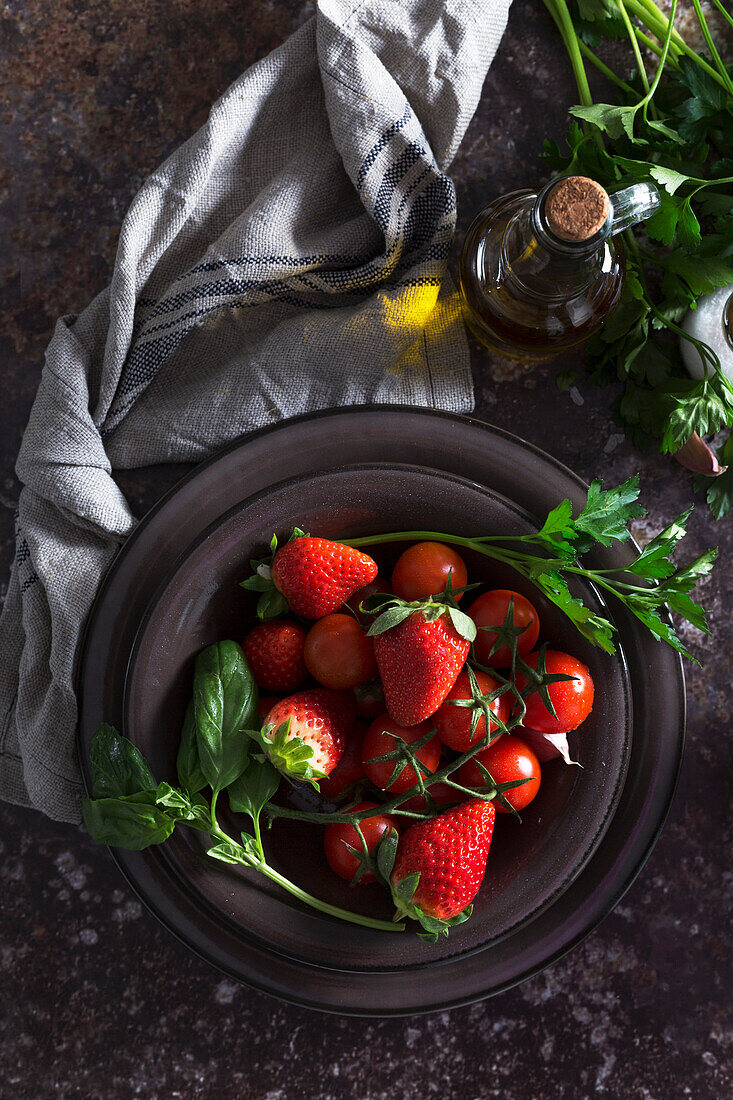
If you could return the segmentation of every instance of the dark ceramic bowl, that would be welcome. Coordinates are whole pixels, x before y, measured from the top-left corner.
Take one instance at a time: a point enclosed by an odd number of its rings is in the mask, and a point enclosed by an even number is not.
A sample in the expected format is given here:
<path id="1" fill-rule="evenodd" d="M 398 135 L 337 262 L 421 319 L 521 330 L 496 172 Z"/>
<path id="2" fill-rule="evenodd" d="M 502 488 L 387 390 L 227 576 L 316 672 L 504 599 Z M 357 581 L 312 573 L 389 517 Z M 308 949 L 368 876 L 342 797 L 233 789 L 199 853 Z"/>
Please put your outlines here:
<path id="1" fill-rule="evenodd" d="M 117 859 L 144 900 L 187 943 L 232 974 L 260 988 L 298 1002 L 343 1012 L 371 1014 L 424 1011 L 479 998 L 519 980 L 564 950 L 598 920 L 625 888 L 657 832 L 674 785 L 682 738 L 683 696 L 679 661 L 586 587 L 578 588 L 588 604 L 617 619 L 621 638 L 619 654 L 612 658 L 587 644 L 553 605 L 546 605 L 514 574 L 469 554 L 471 577 L 524 590 L 539 604 L 544 638 L 588 663 L 598 689 L 593 714 L 573 739 L 583 770 L 554 762 L 544 766 L 541 793 L 519 822 L 499 819 L 486 875 L 473 918 L 435 946 L 408 935 L 389 936 L 333 921 L 302 907 L 260 878 L 206 860 L 194 834 L 179 829 L 168 844 L 140 853 L 117 852 Z M 221 637 L 241 638 L 252 619 L 252 598 L 237 585 L 252 553 L 296 524 L 329 538 L 408 528 L 470 534 L 526 531 L 563 496 L 578 496 L 579 482 L 569 473 L 523 443 L 476 422 L 413 409 L 346 410 L 302 419 L 248 438 L 195 471 L 141 524 L 116 563 L 91 617 L 82 669 L 82 760 L 97 722 L 112 720 L 147 754 L 157 775 L 174 779 L 176 744 L 191 684 L 192 659 L 202 647 Z M 377 887 L 350 890 L 331 874 L 322 855 L 320 827 L 279 821 L 266 839 L 271 859 L 279 869 L 327 901 L 386 917 L 390 909 Z M 355 465 L 338 466 L 333 446 L 347 437 Z M 618 563 L 626 551 L 599 554 L 599 564 Z"/>

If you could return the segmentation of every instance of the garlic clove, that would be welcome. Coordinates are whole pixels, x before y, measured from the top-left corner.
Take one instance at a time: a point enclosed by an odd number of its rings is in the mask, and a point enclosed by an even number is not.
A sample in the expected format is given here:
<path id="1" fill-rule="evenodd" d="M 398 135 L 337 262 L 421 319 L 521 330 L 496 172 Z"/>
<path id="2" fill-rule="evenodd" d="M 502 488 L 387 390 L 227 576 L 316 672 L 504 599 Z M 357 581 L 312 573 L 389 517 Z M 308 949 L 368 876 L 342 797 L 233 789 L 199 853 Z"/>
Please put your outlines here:
<path id="1" fill-rule="evenodd" d="M 717 476 L 725 472 L 728 467 L 720 465 L 714 452 L 697 433 L 693 433 L 686 443 L 674 453 L 675 459 L 682 465 L 695 473 L 712 477 Z"/>

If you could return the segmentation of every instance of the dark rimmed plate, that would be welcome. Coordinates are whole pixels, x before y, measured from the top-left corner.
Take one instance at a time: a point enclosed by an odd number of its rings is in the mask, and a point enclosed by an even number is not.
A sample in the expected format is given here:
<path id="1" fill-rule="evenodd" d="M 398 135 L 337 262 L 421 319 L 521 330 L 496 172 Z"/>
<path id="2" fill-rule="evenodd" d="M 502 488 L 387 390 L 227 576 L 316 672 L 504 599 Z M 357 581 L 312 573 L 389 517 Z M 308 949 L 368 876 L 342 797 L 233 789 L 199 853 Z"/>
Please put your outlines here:
<path id="1" fill-rule="evenodd" d="M 350 929 L 295 910 L 275 893 L 241 886 L 242 896 L 212 883 L 197 854 L 186 842 L 140 853 L 116 853 L 119 863 L 145 901 L 187 943 L 213 962 L 255 986 L 299 1003 L 356 1014 L 386 1014 L 425 1011 L 475 1000 L 513 984 L 563 952 L 599 920 L 627 886 L 656 836 L 675 782 L 682 744 L 684 693 L 678 657 L 646 636 L 620 609 L 613 609 L 626 653 L 634 716 L 632 745 L 622 733 L 609 756 L 609 788 L 595 792 L 598 820 L 574 851 L 564 877 L 555 871 L 535 892 L 525 890 L 521 904 L 501 914 L 502 889 L 487 890 L 484 910 L 459 932 L 473 933 L 447 941 L 439 964 L 426 948 L 389 947 L 376 957 L 371 945 Z M 81 753 L 84 762 L 90 736 L 102 718 L 116 722 L 147 748 L 152 745 L 145 700 L 163 699 L 190 655 L 170 644 L 171 631 L 156 614 L 184 591 L 201 605 L 186 625 L 200 624 L 194 649 L 220 635 L 221 615 L 207 621 L 206 608 L 220 588 L 221 573 L 202 596 L 200 567 L 218 540 L 221 561 L 248 548 L 236 541 L 237 522 L 254 532 L 253 516 L 259 506 L 263 531 L 275 516 L 260 503 L 268 500 L 287 514 L 306 505 L 317 517 L 319 492 L 306 500 L 302 487 L 320 471 L 341 509 L 333 535 L 357 524 L 351 491 L 340 498 L 328 479 L 347 453 L 351 462 L 428 466 L 429 471 L 402 471 L 385 492 L 390 508 L 409 485 L 398 477 L 426 479 L 408 500 L 415 520 L 431 503 L 429 484 L 447 486 L 468 507 L 443 528 L 477 530 L 470 523 L 526 523 L 512 504 L 538 518 L 562 496 L 582 497 L 582 483 L 563 467 L 525 443 L 476 421 L 421 410 L 386 407 L 337 411 L 298 419 L 249 437 L 198 468 L 156 507 L 127 543 L 113 568 L 91 616 L 80 678 L 82 694 Z M 177 650 L 171 662 L 162 661 L 147 687 L 139 673 L 156 650 Z M 274 922 L 242 922 L 247 889 Z M 599 565 L 624 562 L 628 549 L 598 554 Z M 126 667 L 142 620 L 146 623 L 131 661 L 125 708 L 123 697 Z M 365 526 L 375 529 L 368 493 L 362 488 Z M 297 842 L 275 853 L 287 867 L 289 851 L 299 858 Z M 285 487 L 273 496 L 272 487 L 285 480 L 299 487 L 289 499 Z M 183 587 L 160 586 L 173 567 Z M 614 670 L 621 698 L 626 677 L 618 664 Z M 156 766 L 168 766 L 164 737 Z M 624 728 L 615 705 L 607 721 Z M 587 746 L 602 745 L 600 729 Z M 445 498 L 439 514 L 451 518 Z M 329 522 L 329 510 L 321 508 L 321 522 Z M 628 754 L 629 775 L 620 789 Z M 548 849 L 537 868 L 552 857 Z"/>

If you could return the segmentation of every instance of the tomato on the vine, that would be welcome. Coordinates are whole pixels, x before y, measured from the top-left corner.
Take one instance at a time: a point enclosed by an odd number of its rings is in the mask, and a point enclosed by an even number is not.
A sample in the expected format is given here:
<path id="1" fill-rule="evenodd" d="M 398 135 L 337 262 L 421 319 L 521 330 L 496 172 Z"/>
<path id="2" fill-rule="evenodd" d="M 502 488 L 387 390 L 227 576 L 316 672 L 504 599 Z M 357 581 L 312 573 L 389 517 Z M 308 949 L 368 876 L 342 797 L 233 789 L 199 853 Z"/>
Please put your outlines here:
<path id="1" fill-rule="evenodd" d="M 327 861 L 335 873 L 348 882 L 352 881 L 360 866 L 360 860 L 349 850 L 351 846 L 356 852 L 363 853 L 363 847 L 356 829 L 353 825 L 346 823 L 332 823 L 326 826 L 324 836 L 324 849 Z M 391 829 L 398 831 L 393 819 L 383 813 L 365 818 L 360 821 L 360 828 L 369 852 L 373 852 L 387 832 Z M 376 878 L 372 871 L 367 871 L 357 880 L 357 884 L 367 884 L 376 882 Z M 354 811 L 376 808 L 378 804 L 371 802 L 361 802 L 353 807 Z"/>
<path id="2" fill-rule="evenodd" d="M 504 792 L 504 797 L 515 810 L 522 810 L 534 799 L 540 787 L 541 777 L 540 763 L 535 753 L 518 737 L 511 735 L 503 735 L 495 743 L 480 751 L 457 770 L 457 781 L 467 787 L 482 788 L 486 781 L 476 762 L 480 762 L 497 784 L 526 779 L 530 781 Z M 497 812 L 502 813 L 510 812 L 495 798 L 494 803 Z"/>
<path id="3" fill-rule="evenodd" d="M 480 716 L 473 735 L 471 731 L 473 712 L 472 708 L 455 705 L 454 701 L 464 701 L 472 699 L 472 691 L 468 672 L 464 670 L 460 673 L 456 682 L 443 703 L 430 721 L 437 723 L 437 735 L 443 744 L 461 753 L 465 752 L 480 741 L 486 736 L 486 720 L 484 714 Z M 511 707 L 509 693 L 504 693 L 493 700 L 489 705 L 490 711 L 503 723 L 507 722 Z M 500 683 L 488 674 L 476 670 L 475 675 L 480 692 L 485 695 L 491 693 L 500 687 Z M 501 727 L 492 720 L 491 725 L 492 733 Z"/>
<path id="4" fill-rule="evenodd" d="M 435 726 L 430 719 L 412 727 L 401 727 L 387 713 L 373 722 L 366 734 L 362 750 L 362 761 L 366 775 L 376 786 L 395 794 L 403 793 L 419 782 L 414 767 L 405 761 L 393 781 L 391 777 L 400 762 L 397 757 L 385 760 L 375 759 L 400 748 L 402 741 L 412 744 L 425 736 Z M 436 736 L 431 738 L 415 752 L 417 759 L 424 765 L 428 772 L 433 773 L 437 770 L 441 753 L 441 743 Z"/>
<path id="5" fill-rule="evenodd" d="M 465 800 L 465 796 L 447 783 L 438 781 L 430 786 L 429 791 L 434 805 L 441 808 L 456 804 Z M 428 807 L 428 801 L 424 795 L 417 794 L 402 802 L 400 808 L 411 811 L 424 812 Z"/>
<path id="6" fill-rule="evenodd" d="M 408 601 L 425 599 L 443 592 L 450 575 L 452 589 L 461 589 L 467 584 L 467 570 L 464 562 L 458 553 L 449 546 L 438 542 L 421 542 L 410 547 L 402 553 L 395 566 L 392 575 L 392 586 L 395 594 Z"/>
<path id="7" fill-rule="evenodd" d="M 512 623 L 515 629 L 523 629 L 517 640 L 517 654 L 524 659 L 532 651 L 539 637 L 540 626 L 538 613 L 530 601 L 519 592 L 497 589 L 481 594 L 467 610 L 467 614 L 472 618 L 478 628 L 474 646 L 475 657 L 482 664 L 497 668 L 508 667 L 511 663 L 511 651 L 505 642 L 494 653 L 490 652 L 497 639 L 497 628 L 504 626 L 510 603 L 513 599 L 513 610 Z"/>
<path id="8" fill-rule="evenodd" d="M 545 669 L 547 673 L 569 675 L 572 679 L 552 682 L 547 687 L 548 694 L 554 708 L 556 718 L 548 710 L 538 691 L 531 692 L 526 699 L 526 712 L 522 721 L 527 728 L 548 734 L 562 734 L 576 729 L 588 716 L 592 710 L 594 695 L 594 685 L 588 667 L 572 656 L 559 651 L 547 650 L 545 654 Z M 526 664 L 533 669 L 537 669 L 538 653 L 533 653 L 526 658 Z M 527 676 L 517 675 L 517 685 L 521 692 L 526 688 L 528 680 Z"/>
<path id="9" fill-rule="evenodd" d="M 353 688 L 377 677 L 377 669 L 373 642 L 358 622 L 349 614 L 335 613 L 318 620 L 310 629 L 305 641 L 304 654 L 305 665 L 312 676 L 325 687 L 338 690 Z"/>

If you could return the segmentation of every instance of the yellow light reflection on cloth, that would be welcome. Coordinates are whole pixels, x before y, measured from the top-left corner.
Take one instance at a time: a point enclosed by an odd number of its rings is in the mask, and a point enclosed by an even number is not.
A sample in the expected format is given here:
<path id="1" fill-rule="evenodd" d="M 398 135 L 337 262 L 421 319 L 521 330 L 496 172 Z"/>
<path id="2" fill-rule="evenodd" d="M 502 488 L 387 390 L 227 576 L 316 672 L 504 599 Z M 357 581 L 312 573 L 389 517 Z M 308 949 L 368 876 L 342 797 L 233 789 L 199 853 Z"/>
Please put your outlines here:
<path id="1" fill-rule="evenodd" d="M 382 319 L 385 326 L 395 331 L 403 331 L 406 338 L 413 337 L 405 350 L 389 369 L 393 373 L 400 373 L 408 369 L 413 369 L 425 360 L 425 341 L 447 331 L 460 323 L 461 313 L 460 296 L 457 291 L 438 300 L 439 285 L 427 285 L 408 288 L 398 297 L 381 290 L 376 297 L 382 312 Z"/>

